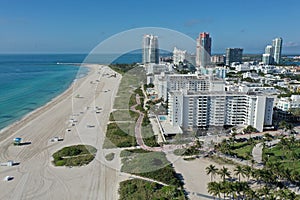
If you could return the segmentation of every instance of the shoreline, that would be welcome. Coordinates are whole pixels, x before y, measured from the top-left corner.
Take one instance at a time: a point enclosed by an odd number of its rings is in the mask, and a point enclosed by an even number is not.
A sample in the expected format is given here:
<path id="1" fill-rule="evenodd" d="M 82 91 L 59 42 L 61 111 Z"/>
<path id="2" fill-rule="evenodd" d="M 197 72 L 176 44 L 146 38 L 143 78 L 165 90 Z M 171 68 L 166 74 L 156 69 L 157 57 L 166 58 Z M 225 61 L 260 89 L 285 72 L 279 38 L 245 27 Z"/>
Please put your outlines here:
<path id="1" fill-rule="evenodd" d="M 76 82 L 84 78 L 90 74 L 91 72 L 91 64 L 85 63 L 79 64 L 81 63 L 61 63 L 58 65 L 68 65 L 74 67 L 85 67 L 89 70 L 88 71 L 85 75 L 78 78 L 77 79 L 78 74 L 76 75 L 74 79 L 66 90 L 63 91 L 59 94 L 51 99 L 46 103 L 38 107 L 32 111 L 26 114 L 19 119 L 13 122 L 0 130 L 0 141 L 4 141 L 7 137 L 12 136 L 14 131 L 19 129 L 25 124 L 39 116 L 44 110 L 49 108 L 55 105 L 61 101 L 63 97 L 69 96 L 72 91 L 73 93 L 74 86 Z M 78 68 L 78 72 L 79 70 L 81 68 Z"/>
<path id="2" fill-rule="evenodd" d="M 115 74 L 115 72 L 105 65 L 97 64 L 84 65 L 90 69 L 89 73 L 81 79 L 75 81 L 68 89 L 48 103 L 31 113 L 22 120 L 8 127 L 4 133 L 0 135 L 4 139 L 0 140 L 0 162 L 2 163 L 11 160 L 19 164 L 12 166 L 0 165 L 0 179 L 9 176 L 14 177 L 12 181 L 0 181 L 0 188 L 6 188 L 0 195 L 0 199 L 32 199 L 36 198 L 49 199 L 117 199 L 119 182 L 124 178 L 119 175 L 120 162 L 118 158 L 114 163 L 108 163 L 105 158 L 107 152 L 102 149 L 103 142 L 105 138 L 105 132 L 110 113 L 113 106 L 113 101 L 117 93 L 122 76 L 118 73 L 116 77 L 112 77 L 106 74 Z M 51 162 L 53 153 L 62 148 L 75 144 L 85 144 L 94 146 L 98 150 L 93 161 L 86 166 L 70 168 L 66 167 L 54 167 Z M 18 146 L 13 146 L 12 141 L 15 136 L 23 138 L 24 142 L 29 144 Z M 50 142 L 53 137 L 58 137 L 64 140 L 55 142 Z M 96 114 L 95 109 L 101 107 L 101 113 Z M 75 94 L 80 94 L 81 98 L 76 98 Z M 75 125 L 69 123 L 76 119 Z"/>

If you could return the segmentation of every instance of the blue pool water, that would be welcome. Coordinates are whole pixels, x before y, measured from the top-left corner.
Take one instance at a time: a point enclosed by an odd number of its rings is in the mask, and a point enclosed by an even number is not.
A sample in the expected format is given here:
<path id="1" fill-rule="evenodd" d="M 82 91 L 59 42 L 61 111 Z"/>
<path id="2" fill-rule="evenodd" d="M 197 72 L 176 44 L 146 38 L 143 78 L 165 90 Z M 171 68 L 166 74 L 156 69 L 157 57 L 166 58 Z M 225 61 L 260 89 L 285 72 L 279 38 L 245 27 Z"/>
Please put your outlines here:
<path id="1" fill-rule="evenodd" d="M 166 121 L 167 120 L 166 116 L 159 116 L 159 120 L 162 121 Z"/>

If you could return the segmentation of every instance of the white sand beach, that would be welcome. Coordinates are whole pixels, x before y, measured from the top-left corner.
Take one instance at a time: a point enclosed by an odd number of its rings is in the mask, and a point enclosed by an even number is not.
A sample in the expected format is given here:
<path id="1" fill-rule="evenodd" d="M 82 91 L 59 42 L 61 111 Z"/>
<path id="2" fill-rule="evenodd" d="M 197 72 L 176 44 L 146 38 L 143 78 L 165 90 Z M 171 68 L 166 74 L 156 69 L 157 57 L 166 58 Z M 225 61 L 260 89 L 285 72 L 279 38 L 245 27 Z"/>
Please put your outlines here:
<path id="1" fill-rule="evenodd" d="M 105 66 L 96 65 L 87 65 L 90 69 L 89 74 L 85 77 L 78 80 L 65 92 L 46 105 L 27 116 L 23 119 L 1 132 L 0 137 L 0 163 L 12 160 L 21 164 L 10 167 L 6 166 L 0 166 L 0 199 L 100 199 L 118 199 L 118 184 L 121 176 L 118 171 L 120 164 L 118 160 L 112 162 L 114 166 L 110 167 L 105 161 L 102 145 L 109 114 L 112 108 L 114 99 L 118 89 L 121 77 L 118 73 L 116 77 L 112 77 L 107 74 L 116 74 L 111 69 Z M 82 143 L 92 145 L 98 149 L 96 157 L 89 165 L 82 167 L 75 167 L 71 168 L 63 167 L 54 167 L 51 162 L 53 153 L 58 150 L 66 146 Z M 29 145 L 17 146 L 12 145 L 14 137 L 21 137 L 24 142 L 32 142 Z M 55 136 L 65 139 L 63 141 L 55 142 L 48 141 Z M 2 180 L 7 176 L 13 176 L 14 180 L 9 181 Z M 100 113 L 96 113 L 95 107 L 101 108 Z M 71 124 L 71 119 L 76 122 L 74 127 Z"/>

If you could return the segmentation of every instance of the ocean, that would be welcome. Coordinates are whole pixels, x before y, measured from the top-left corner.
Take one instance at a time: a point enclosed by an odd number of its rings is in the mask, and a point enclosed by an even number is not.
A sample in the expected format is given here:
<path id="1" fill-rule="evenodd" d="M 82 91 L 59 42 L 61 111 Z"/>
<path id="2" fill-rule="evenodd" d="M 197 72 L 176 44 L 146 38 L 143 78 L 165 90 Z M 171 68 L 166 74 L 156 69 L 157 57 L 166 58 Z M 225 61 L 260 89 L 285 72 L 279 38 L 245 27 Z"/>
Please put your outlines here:
<path id="1" fill-rule="evenodd" d="M 39 54 L 15 54 L 11 55 L 7 54 L 2 54 L 0 57 L 0 130 L 11 124 L 19 120 L 27 114 L 44 105 L 63 92 L 70 86 L 75 79 L 83 76 L 88 73 L 88 68 L 82 68 L 74 63 L 82 63 L 85 59 L 87 55 L 85 54 Z M 126 63 L 141 62 L 141 54 L 126 54 L 113 61 L 113 63 Z M 99 63 L 108 64 L 115 55 L 95 55 L 86 61 L 90 63 Z"/>

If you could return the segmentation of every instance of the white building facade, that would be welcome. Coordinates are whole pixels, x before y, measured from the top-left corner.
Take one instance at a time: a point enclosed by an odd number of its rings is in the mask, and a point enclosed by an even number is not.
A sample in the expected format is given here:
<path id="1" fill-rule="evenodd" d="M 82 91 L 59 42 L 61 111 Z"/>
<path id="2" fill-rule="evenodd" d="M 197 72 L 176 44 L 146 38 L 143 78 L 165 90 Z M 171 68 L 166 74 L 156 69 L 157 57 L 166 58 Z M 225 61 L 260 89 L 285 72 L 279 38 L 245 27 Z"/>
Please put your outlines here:
<path id="1" fill-rule="evenodd" d="M 144 35 L 143 38 L 143 62 L 144 64 L 149 63 L 154 63 L 158 64 L 159 62 L 159 52 L 158 41 L 158 37 L 153 35 Z"/>
<path id="2" fill-rule="evenodd" d="M 183 90 L 194 91 L 224 91 L 225 89 L 225 83 L 223 79 L 216 78 L 211 76 L 201 75 L 197 73 L 193 74 L 172 74 L 162 73 L 154 76 L 154 82 L 155 88 L 158 94 L 158 98 L 162 98 L 167 101 L 169 91 L 179 91 Z"/>
<path id="3" fill-rule="evenodd" d="M 177 65 L 181 62 L 182 63 L 186 60 L 187 52 L 186 50 L 182 50 L 178 49 L 175 47 L 173 51 L 173 62 L 176 66 Z"/>
<path id="4" fill-rule="evenodd" d="M 300 95 L 291 95 L 291 97 L 281 97 L 278 101 L 276 107 L 281 110 L 286 112 L 291 110 L 292 109 L 296 109 L 300 108 Z"/>
<path id="5" fill-rule="evenodd" d="M 184 91 L 169 92 L 168 95 L 169 102 L 168 107 L 168 113 L 171 124 L 178 125 L 184 129 L 190 129 L 202 127 L 232 125 L 251 125 L 259 131 L 263 131 L 264 126 L 268 126 L 272 125 L 272 117 L 273 113 L 274 97 L 260 94 L 250 94 L 235 92 L 214 92 L 208 91 L 196 92 Z"/>

